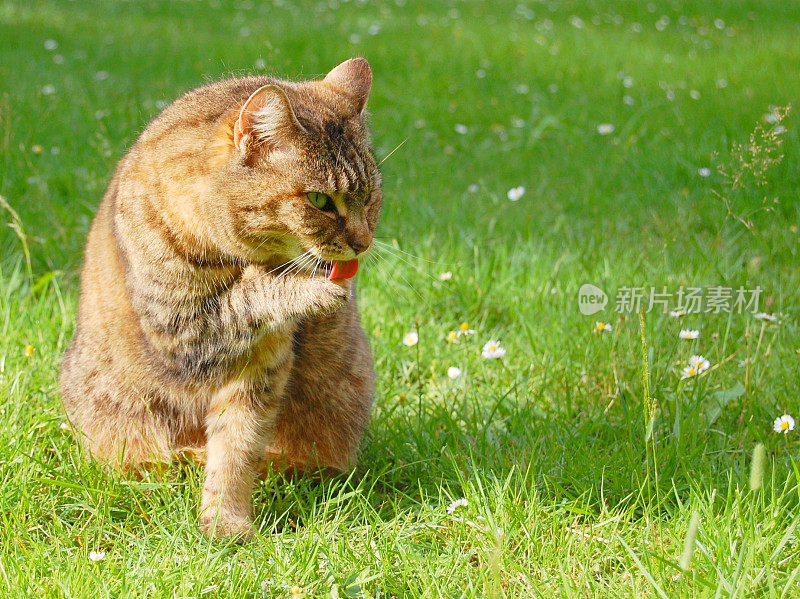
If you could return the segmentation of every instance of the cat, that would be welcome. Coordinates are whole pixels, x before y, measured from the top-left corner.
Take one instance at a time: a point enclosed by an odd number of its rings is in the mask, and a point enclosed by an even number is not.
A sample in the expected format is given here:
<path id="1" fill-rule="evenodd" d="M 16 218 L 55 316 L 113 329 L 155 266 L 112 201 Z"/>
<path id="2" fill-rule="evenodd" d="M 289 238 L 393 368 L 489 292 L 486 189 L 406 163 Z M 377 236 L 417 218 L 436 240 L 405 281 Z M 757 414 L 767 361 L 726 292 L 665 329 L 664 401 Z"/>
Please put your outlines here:
<path id="1" fill-rule="evenodd" d="M 358 317 L 354 280 L 331 275 L 352 268 L 371 246 L 382 205 L 381 176 L 372 150 L 365 109 L 373 79 L 368 60 L 356 58 L 341 63 L 320 80 L 292 82 L 261 76 L 222 80 L 185 93 L 150 123 L 118 165 L 91 225 L 84 257 L 76 332 L 61 364 L 60 389 L 67 415 L 90 456 L 113 467 L 138 471 L 187 456 L 205 465 L 198 525 L 207 536 L 246 538 L 253 534 L 251 495 L 258 473 L 270 462 L 289 469 L 343 471 L 352 467 L 372 409 L 375 377 L 370 348 Z"/>

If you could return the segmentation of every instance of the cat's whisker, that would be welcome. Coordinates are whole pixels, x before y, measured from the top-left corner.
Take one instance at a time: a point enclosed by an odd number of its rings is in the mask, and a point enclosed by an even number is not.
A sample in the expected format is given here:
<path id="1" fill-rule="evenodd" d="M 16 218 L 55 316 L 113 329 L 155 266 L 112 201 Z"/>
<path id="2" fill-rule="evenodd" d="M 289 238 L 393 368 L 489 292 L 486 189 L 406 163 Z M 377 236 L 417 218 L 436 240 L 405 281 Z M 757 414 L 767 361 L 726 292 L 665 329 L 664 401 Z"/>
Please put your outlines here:
<path id="1" fill-rule="evenodd" d="M 399 252 L 408 256 L 415 259 L 427 262 L 433 264 L 441 264 L 439 262 L 418 256 L 409 252 L 400 249 L 391 244 L 381 241 L 377 239 L 373 239 L 374 243 L 378 245 L 380 248 L 385 249 L 391 252 Z"/>
<path id="2" fill-rule="evenodd" d="M 383 163 L 401 147 L 408 141 L 408 138 L 406 138 L 402 141 L 378 163 L 378 166 L 382 165 Z"/>
<path id="3" fill-rule="evenodd" d="M 414 264 L 408 260 L 398 254 L 393 252 L 387 247 L 382 247 L 378 246 L 380 251 L 384 251 L 396 259 L 404 263 L 412 268 L 421 274 L 429 278 L 434 282 L 438 279 L 422 268 Z"/>
<path id="4" fill-rule="evenodd" d="M 289 266 L 298 260 L 311 253 L 309 250 L 290 260 L 274 268 L 263 275 L 266 276 L 271 274 L 276 271 Z"/>
<path id="5" fill-rule="evenodd" d="M 305 269 L 317 259 L 309 250 L 297 258 L 295 264 L 285 272 L 282 273 L 278 278 L 285 277 L 283 276 L 289 277 L 293 276 Z"/>

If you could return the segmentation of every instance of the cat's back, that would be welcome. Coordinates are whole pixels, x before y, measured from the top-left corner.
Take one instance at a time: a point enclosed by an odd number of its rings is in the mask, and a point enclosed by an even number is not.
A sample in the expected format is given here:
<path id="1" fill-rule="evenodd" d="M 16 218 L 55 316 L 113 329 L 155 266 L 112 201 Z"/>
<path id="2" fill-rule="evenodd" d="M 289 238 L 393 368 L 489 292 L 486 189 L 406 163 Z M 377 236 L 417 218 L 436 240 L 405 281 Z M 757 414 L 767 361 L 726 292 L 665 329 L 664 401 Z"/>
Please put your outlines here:
<path id="1" fill-rule="evenodd" d="M 166 135 L 171 133 L 179 135 L 183 132 L 190 131 L 194 132 L 217 124 L 223 116 L 230 115 L 233 119 L 238 113 L 238 108 L 253 91 L 264 85 L 277 83 L 277 80 L 264 76 L 250 76 L 248 77 L 226 79 L 210 83 L 193 89 L 183 94 L 170 104 L 147 125 L 132 149 L 138 146 L 156 143 Z"/>

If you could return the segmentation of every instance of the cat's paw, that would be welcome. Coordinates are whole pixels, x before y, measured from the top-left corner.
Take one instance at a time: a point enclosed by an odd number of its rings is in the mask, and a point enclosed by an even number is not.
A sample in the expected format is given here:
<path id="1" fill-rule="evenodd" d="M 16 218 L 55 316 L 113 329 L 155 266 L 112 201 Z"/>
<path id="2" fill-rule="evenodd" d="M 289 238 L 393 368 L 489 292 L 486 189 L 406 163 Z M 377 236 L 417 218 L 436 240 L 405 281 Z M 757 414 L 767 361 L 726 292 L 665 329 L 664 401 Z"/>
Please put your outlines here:
<path id="1" fill-rule="evenodd" d="M 351 284 L 349 280 L 343 280 L 331 281 L 326 278 L 320 277 L 316 277 L 309 280 L 309 285 L 305 292 L 307 294 L 308 308 L 308 314 L 313 315 L 330 314 L 336 311 L 345 305 L 349 300 L 351 296 Z"/>
<path id="2" fill-rule="evenodd" d="M 199 523 L 200 529 L 208 538 L 229 539 L 239 542 L 243 542 L 253 537 L 257 531 L 249 518 L 223 512 L 218 514 L 209 515 L 201 514 Z"/>

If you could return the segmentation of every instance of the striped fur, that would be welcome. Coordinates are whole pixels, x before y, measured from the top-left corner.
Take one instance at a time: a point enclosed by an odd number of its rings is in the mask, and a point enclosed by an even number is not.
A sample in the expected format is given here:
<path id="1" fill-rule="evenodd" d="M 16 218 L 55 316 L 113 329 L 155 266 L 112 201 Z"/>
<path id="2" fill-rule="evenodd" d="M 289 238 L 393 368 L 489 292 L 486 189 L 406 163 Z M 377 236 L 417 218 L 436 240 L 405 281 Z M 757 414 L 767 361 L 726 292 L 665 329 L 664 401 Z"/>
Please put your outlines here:
<path id="1" fill-rule="evenodd" d="M 187 455 L 205 462 L 206 474 L 200 510 L 201 526 L 206 533 L 232 537 L 251 534 L 250 496 L 256 474 L 269 458 L 284 467 L 344 470 L 352 465 L 372 407 L 374 377 L 371 354 L 358 317 L 353 283 L 328 281 L 318 261 L 351 260 L 360 248 L 370 246 L 381 208 L 380 174 L 371 149 L 363 111 L 372 78 L 367 61 L 355 58 L 337 67 L 323 81 L 291 82 L 259 77 L 224 80 L 189 92 L 170 105 L 147 128 L 119 164 L 93 222 L 87 242 L 76 333 L 63 361 L 60 382 L 63 403 L 83 443 L 94 458 L 124 468 L 142 468 Z M 321 212 L 306 200 L 309 190 L 331 195 L 339 213 Z"/>

